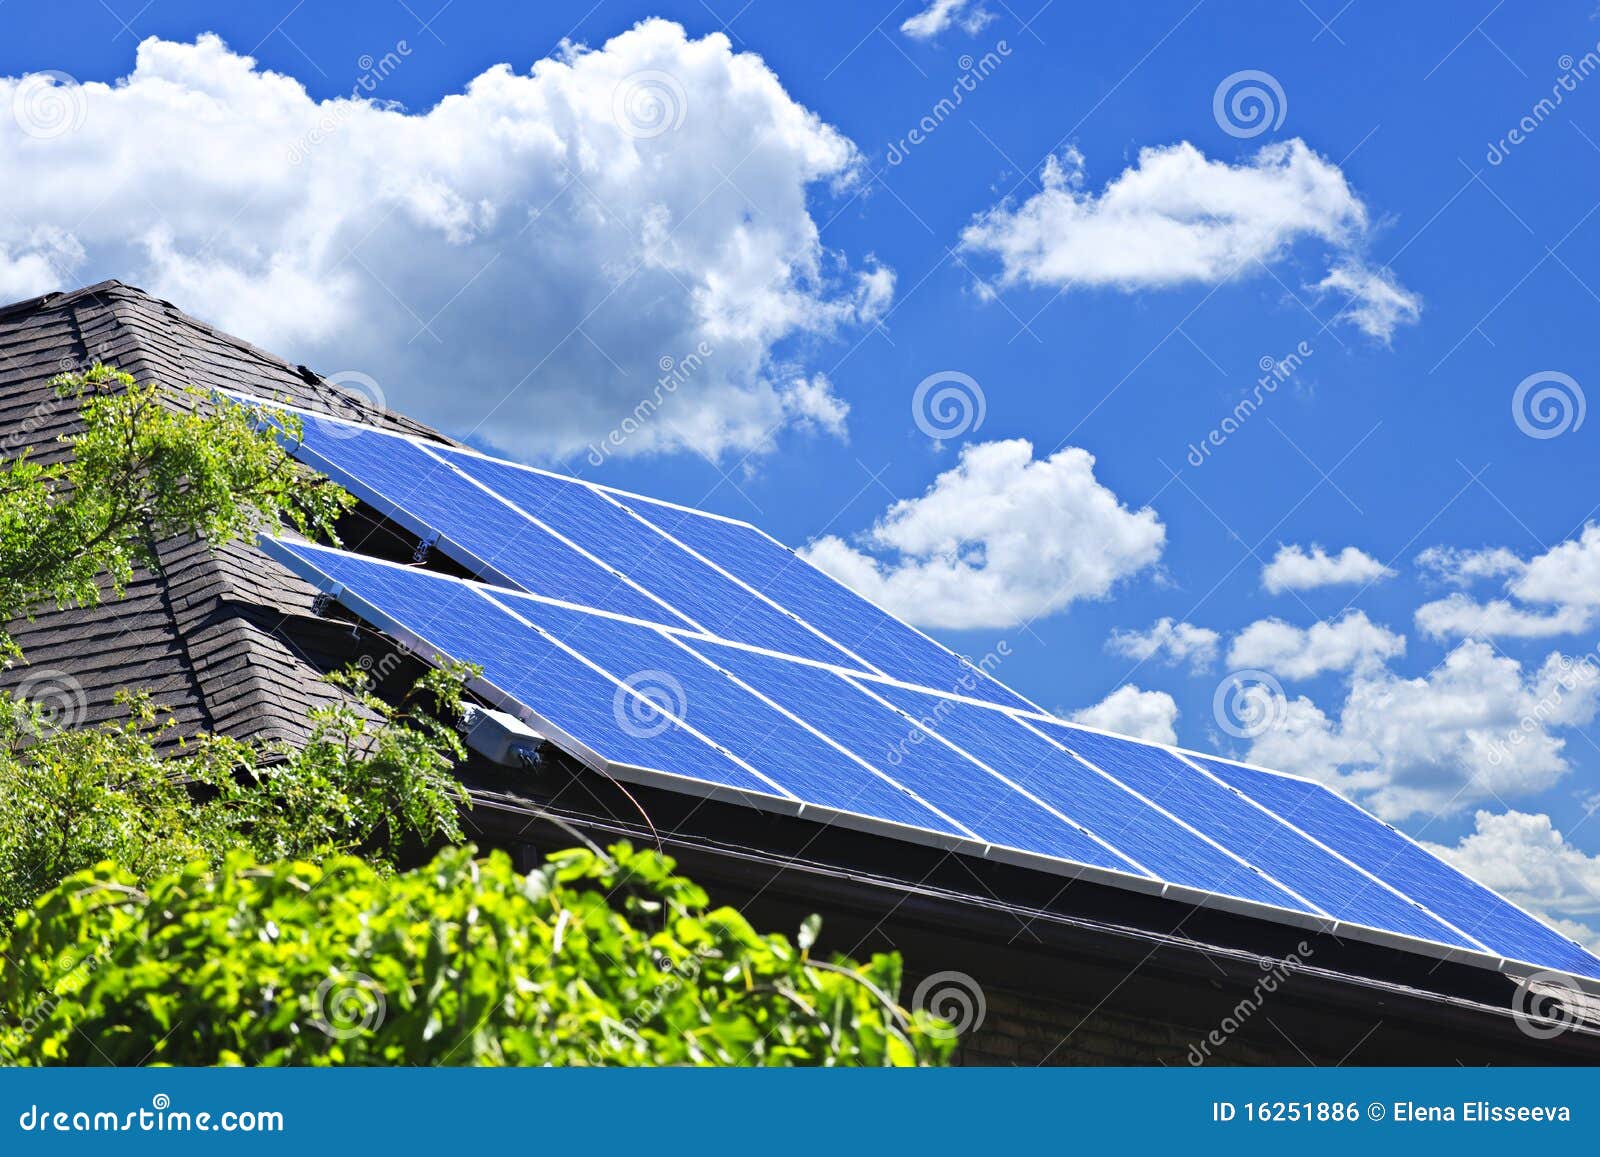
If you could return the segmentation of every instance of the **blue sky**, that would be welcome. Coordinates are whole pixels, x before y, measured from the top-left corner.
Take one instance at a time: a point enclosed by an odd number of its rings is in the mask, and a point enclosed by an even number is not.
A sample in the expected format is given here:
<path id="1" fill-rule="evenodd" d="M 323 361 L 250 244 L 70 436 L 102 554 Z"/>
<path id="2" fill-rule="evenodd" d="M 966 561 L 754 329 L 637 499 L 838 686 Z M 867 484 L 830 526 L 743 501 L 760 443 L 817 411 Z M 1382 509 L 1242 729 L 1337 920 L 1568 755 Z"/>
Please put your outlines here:
<path id="1" fill-rule="evenodd" d="M 0 162 L 0 297 L 120 277 L 485 447 L 754 521 L 975 656 L 1008 647 L 1002 678 L 1043 704 L 1105 723 L 1319 775 L 1427 841 L 1453 848 L 1468 868 L 1590 938 L 1600 919 L 1600 743 L 1591 655 L 1600 634 L 1600 537 L 1582 537 L 1600 507 L 1600 463 L 1580 408 L 1600 350 L 1600 30 L 1591 1 L 1550 6 L 1184 3 L 1113 7 L 967 0 L 903 29 L 926 5 L 707 2 L 502 5 L 424 0 L 218 6 L 163 0 L 0 7 Z M 982 407 L 940 442 L 914 405 L 923 384 Z M 662 390 L 664 358 L 682 381 Z"/>

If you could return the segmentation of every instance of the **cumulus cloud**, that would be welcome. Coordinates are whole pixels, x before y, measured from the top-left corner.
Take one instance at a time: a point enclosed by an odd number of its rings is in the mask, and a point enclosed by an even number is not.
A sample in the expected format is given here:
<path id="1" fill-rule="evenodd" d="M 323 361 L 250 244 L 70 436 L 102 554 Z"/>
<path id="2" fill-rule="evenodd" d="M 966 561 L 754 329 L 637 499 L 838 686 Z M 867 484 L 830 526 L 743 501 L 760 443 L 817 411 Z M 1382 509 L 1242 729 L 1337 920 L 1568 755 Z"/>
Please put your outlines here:
<path id="1" fill-rule="evenodd" d="M 899 27 L 902 33 L 915 39 L 930 40 L 955 25 L 969 35 L 974 35 L 994 19 L 994 15 L 972 0 L 931 0 L 926 7 L 903 22 Z"/>
<path id="2" fill-rule="evenodd" d="M 1600 696 L 1600 680 L 1594 667 L 1552 652 L 1539 667 L 1530 669 L 1479 641 L 1460 643 L 1437 668 L 1424 677 L 1404 678 L 1386 670 L 1355 674 L 1338 717 L 1330 717 L 1305 696 L 1275 702 L 1270 726 L 1251 741 L 1250 760 L 1317 778 L 1362 801 L 1386 819 L 1399 820 L 1415 814 L 1454 814 L 1488 800 L 1530 795 L 1549 788 L 1571 770 L 1560 730 L 1592 723 Z"/>
<path id="3" fill-rule="evenodd" d="M 1351 611 L 1336 620 L 1319 622 L 1303 629 L 1276 618 L 1259 620 L 1249 625 L 1231 642 L 1227 661 L 1233 669 L 1258 668 L 1287 679 L 1306 679 L 1328 671 L 1369 671 L 1405 653 L 1406 638 L 1370 621 L 1362 611 Z"/>
<path id="4" fill-rule="evenodd" d="M 1097 704 L 1073 713 L 1068 717 L 1073 721 L 1123 735 L 1169 745 L 1176 744 L 1175 724 L 1179 711 L 1172 696 L 1164 692 L 1142 690 L 1131 684 L 1119 688 Z"/>
<path id="5" fill-rule="evenodd" d="M 1165 529 L 1153 509 L 1130 510 L 1094 476 L 1094 456 L 1072 446 L 1036 461 L 1031 443 L 1019 439 L 966 445 L 954 468 L 939 475 L 923 496 L 895 502 L 855 546 L 834 535 L 818 539 L 800 553 L 811 562 L 901 617 L 923 626 L 952 628 L 1011 627 L 1059 610 L 1080 599 L 1103 597 L 1119 581 L 1157 562 L 1165 542 Z"/>
<path id="6" fill-rule="evenodd" d="M 1600 913 L 1600 856 L 1589 856 L 1567 841 L 1548 816 L 1511 810 L 1498 814 L 1480 810 L 1475 814 L 1475 829 L 1453 846 L 1428 845 L 1432 851 L 1516 903 L 1541 915 L 1563 932 L 1593 948 L 1600 943 L 1594 917 Z"/>
<path id="7" fill-rule="evenodd" d="M 878 317 L 893 294 L 892 271 L 824 249 L 807 201 L 849 185 L 860 166 L 851 141 L 794 100 L 758 56 L 735 51 L 721 33 L 690 40 L 679 25 L 651 19 L 592 50 L 569 45 L 525 71 L 497 64 L 428 110 L 409 112 L 384 101 L 383 80 L 351 97 L 314 100 L 297 80 L 265 70 L 209 34 L 190 44 L 145 39 L 126 78 L 73 90 L 85 113 L 77 129 L 49 138 L 31 135 L 10 115 L 0 121 L 0 292 L 9 298 L 112 276 L 136 282 L 243 337 L 328 372 L 354 368 L 377 379 L 390 403 L 458 432 L 473 431 L 517 457 L 551 457 L 581 451 L 657 391 L 662 361 L 706 347 L 710 351 L 619 453 L 692 449 L 712 456 L 763 449 L 787 426 L 842 429 L 843 413 L 812 381 L 796 393 L 793 359 L 808 341 Z M 374 73 L 414 67 L 398 47 Z M 20 81 L 0 78 L 0 107 L 9 108 Z"/>
<path id="8" fill-rule="evenodd" d="M 1416 556 L 1415 563 L 1431 581 L 1462 587 L 1469 586 L 1478 581 L 1519 574 L 1525 567 L 1525 562 L 1513 552 L 1503 547 L 1476 549 L 1461 549 L 1441 545 L 1425 549 Z"/>
<path id="9" fill-rule="evenodd" d="M 1388 345 L 1394 332 L 1401 325 L 1415 324 L 1420 317 L 1421 298 L 1400 286 L 1390 270 L 1370 268 L 1358 260 L 1350 260 L 1335 266 L 1317 286 L 1320 291 L 1342 293 L 1347 297 L 1339 314 L 1369 336 Z"/>
<path id="10" fill-rule="evenodd" d="M 1600 526 L 1589 524 L 1576 539 L 1565 541 L 1524 563 L 1506 549 L 1456 553 L 1438 547 L 1419 556 L 1419 562 L 1461 585 L 1473 578 L 1509 575 L 1505 588 L 1512 598 L 1477 601 L 1459 592 L 1421 606 L 1416 613 L 1418 628 L 1435 637 L 1465 636 L 1535 638 L 1572 634 L 1588 630 L 1600 617 Z"/>
<path id="11" fill-rule="evenodd" d="M 1316 242 L 1335 256 L 1324 288 L 1345 290 L 1356 303 L 1344 315 L 1358 326 L 1387 340 L 1387 327 L 1415 318 L 1419 300 L 1400 287 L 1389 271 L 1362 267 L 1356 255 L 1369 230 L 1368 212 L 1338 167 L 1297 140 L 1267 145 L 1238 164 L 1208 158 L 1190 142 L 1141 149 L 1136 161 L 1096 194 L 1085 187 L 1084 158 L 1074 149 L 1048 159 L 1041 175 L 1041 190 L 1018 204 L 1007 200 L 978 215 L 962 234 L 967 250 L 990 253 L 1000 260 L 1003 282 L 1060 288 L 1109 287 L 1128 291 L 1193 284 L 1214 285 L 1233 278 L 1256 263 L 1272 264 L 1300 242 Z"/>
<path id="12" fill-rule="evenodd" d="M 1585 607 L 1561 606 L 1548 610 L 1536 610 L 1518 606 L 1503 598 L 1480 602 L 1460 592 L 1455 592 L 1443 599 L 1424 604 L 1414 613 L 1417 627 L 1432 638 L 1470 637 L 1499 638 L 1544 638 L 1572 634 L 1586 629 L 1593 619 L 1592 613 Z"/>
<path id="13" fill-rule="evenodd" d="M 799 377 L 777 389 L 782 410 L 796 426 L 806 429 L 817 429 L 841 438 L 846 436 L 846 421 L 850 409 L 849 404 L 835 393 L 831 382 L 825 374 L 818 373 L 809 378 Z"/>
<path id="14" fill-rule="evenodd" d="M 1529 601 L 1600 608 L 1600 526 L 1590 524 L 1585 527 L 1578 538 L 1561 543 L 1529 561 L 1525 569 L 1510 584 L 1510 591 L 1519 598 Z"/>
<path id="15" fill-rule="evenodd" d="M 1307 590 L 1331 585 L 1362 584 L 1392 576 L 1394 572 L 1369 555 L 1353 546 L 1346 547 L 1336 555 L 1329 555 L 1320 545 L 1313 545 L 1309 551 L 1299 545 L 1283 545 L 1264 567 L 1262 573 L 1262 585 L 1271 593 L 1281 593 L 1288 590 Z"/>
<path id="16" fill-rule="evenodd" d="M 1202 671 L 1215 661 L 1221 636 L 1214 630 L 1164 616 L 1143 632 L 1118 629 L 1113 631 L 1106 644 L 1107 650 L 1141 662 L 1159 658 L 1171 664 L 1189 663 L 1193 670 Z"/>

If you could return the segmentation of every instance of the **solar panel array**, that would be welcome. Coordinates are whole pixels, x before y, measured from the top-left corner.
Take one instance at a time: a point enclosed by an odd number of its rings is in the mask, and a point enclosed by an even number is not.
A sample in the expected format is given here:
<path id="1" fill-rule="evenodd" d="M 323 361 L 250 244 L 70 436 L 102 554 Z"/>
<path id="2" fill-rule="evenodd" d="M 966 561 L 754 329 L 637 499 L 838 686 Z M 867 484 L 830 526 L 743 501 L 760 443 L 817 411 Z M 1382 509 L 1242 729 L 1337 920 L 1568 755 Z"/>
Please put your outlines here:
<path id="1" fill-rule="evenodd" d="M 483 670 L 480 689 L 580 759 L 608 774 L 1157 894 L 1498 967 L 1522 963 L 1600 979 L 1599 959 L 1318 783 L 1059 721 L 981 670 L 844 587 L 753 526 L 436 443 L 318 416 L 291 450 L 481 580 L 473 582 L 298 541 L 268 540 L 262 545 L 288 567 L 425 657 L 472 662 Z"/>

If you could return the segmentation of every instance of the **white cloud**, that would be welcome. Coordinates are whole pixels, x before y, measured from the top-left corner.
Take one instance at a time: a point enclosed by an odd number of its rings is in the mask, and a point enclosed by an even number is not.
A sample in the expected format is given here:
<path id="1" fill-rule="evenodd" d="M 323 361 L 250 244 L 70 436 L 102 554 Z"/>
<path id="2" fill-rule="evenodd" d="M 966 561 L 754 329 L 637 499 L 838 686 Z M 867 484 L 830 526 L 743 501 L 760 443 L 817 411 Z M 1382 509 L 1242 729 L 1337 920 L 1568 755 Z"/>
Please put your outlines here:
<path id="1" fill-rule="evenodd" d="M 1131 684 L 1119 688 L 1099 703 L 1073 713 L 1068 717 L 1073 721 L 1123 735 L 1169 745 L 1176 744 L 1175 723 L 1179 712 L 1172 695 L 1158 691 L 1144 691 Z"/>
<path id="2" fill-rule="evenodd" d="M 521 458 L 574 453 L 615 427 L 657 388 L 658 363 L 708 345 L 711 352 L 620 452 L 694 449 L 713 455 L 763 449 L 783 427 L 808 420 L 824 431 L 838 427 L 808 395 L 784 396 L 795 342 L 875 318 L 892 297 L 893 276 L 867 257 L 854 271 L 823 245 L 807 201 L 849 184 L 861 163 L 852 142 L 793 100 L 759 56 L 734 51 L 721 33 L 691 41 L 677 24 L 650 20 L 592 50 L 567 46 L 522 74 L 499 64 L 429 109 L 412 114 L 375 99 L 312 99 L 296 79 L 263 70 L 209 34 L 190 44 L 145 39 L 131 74 L 114 84 L 83 84 L 81 126 L 48 140 L 28 135 L 9 114 L 0 124 L 0 291 L 8 298 L 112 276 L 135 282 L 273 351 L 331 372 L 353 368 L 377 378 L 390 403 L 458 432 L 474 431 Z M 423 44 L 392 53 L 383 68 L 406 70 L 428 50 Z M 0 108 L 10 108 L 19 81 L 0 78 Z"/>
<path id="3" fill-rule="evenodd" d="M 1479 580 L 1503 577 L 1520 573 L 1527 566 L 1515 553 L 1506 548 L 1460 549 L 1442 545 L 1428 548 L 1416 555 L 1415 563 L 1434 581 L 1465 587 Z"/>
<path id="4" fill-rule="evenodd" d="M 1524 563 L 1506 549 L 1453 553 L 1439 547 L 1420 556 L 1418 561 L 1462 585 L 1471 578 L 1510 575 L 1505 588 L 1516 599 L 1535 606 L 1520 606 L 1506 598 L 1480 602 L 1460 593 L 1421 606 L 1415 614 L 1419 628 L 1436 637 L 1465 636 L 1539 638 L 1587 631 L 1600 616 L 1600 526 L 1589 524 L 1576 539 L 1565 541 Z"/>
<path id="5" fill-rule="evenodd" d="M 1231 643 L 1227 662 L 1233 669 L 1259 668 L 1286 679 L 1306 679 L 1327 671 L 1369 671 L 1405 653 L 1406 638 L 1370 621 L 1362 611 L 1352 611 L 1333 621 L 1322 621 L 1303 629 L 1276 618 L 1259 620 L 1246 627 Z"/>
<path id="6" fill-rule="evenodd" d="M 1600 934 L 1590 925 L 1572 918 L 1600 915 L 1600 856 L 1589 856 L 1568 842 L 1546 814 L 1531 814 L 1512 810 L 1497 814 L 1481 810 L 1476 813 L 1474 831 L 1464 836 L 1455 847 L 1429 845 L 1432 851 L 1516 903 L 1544 916 L 1568 935 L 1593 947 L 1600 943 Z"/>
<path id="7" fill-rule="evenodd" d="M 1153 509 L 1130 510 L 1094 476 L 1094 456 L 1070 446 L 1043 460 L 1035 460 L 1030 442 L 1018 440 L 966 444 L 955 467 L 939 475 L 923 496 L 894 502 L 862 540 L 862 550 L 835 536 L 822 537 L 800 552 L 809 561 L 906 620 L 933 628 L 1011 627 L 1059 610 L 1080 599 L 1103 597 L 1118 581 L 1158 561 L 1166 531 Z M 885 561 L 867 551 L 897 556 Z"/>
<path id="8" fill-rule="evenodd" d="M 1529 561 L 1522 573 L 1512 580 L 1509 588 L 1514 595 L 1527 601 L 1600 608 L 1600 526 L 1590 524 L 1585 527 L 1578 538 L 1563 542 Z"/>
<path id="9" fill-rule="evenodd" d="M 1188 662 L 1195 671 L 1204 670 L 1214 662 L 1221 636 L 1214 630 L 1163 616 L 1144 632 L 1117 629 L 1113 631 L 1106 644 L 1107 650 L 1142 662 L 1161 656 L 1173 664 Z"/>
<path id="10" fill-rule="evenodd" d="M 825 374 L 817 373 L 810 378 L 798 377 L 777 390 L 784 413 L 800 428 L 819 429 L 840 438 L 846 436 L 846 421 L 850 409 L 849 404 L 835 394 L 831 382 Z"/>
<path id="11" fill-rule="evenodd" d="M 974 35 L 994 19 L 994 15 L 972 0 L 931 0 L 925 8 L 900 24 L 900 31 L 909 37 L 925 40 L 932 39 L 952 26 L 958 26 L 969 35 Z"/>
<path id="12" fill-rule="evenodd" d="M 1125 290 L 1193 284 L 1215 285 L 1279 259 L 1300 241 L 1318 241 L 1337 258 L 1326 287 L 1361 291 L 1361 302 L 1349 318 L 1371 333 L 1388 314 L 1396 325 L 1417 308 L 1417 299 L 1399 287 L 1389 272 L 1362 270 L 1353 255 L 1370 228 L 1367 211 L 1338 167 L 1297 140 L 1267 145 L 1237 165 L 1209 158 L 1189 142 L 1141 149 L 1136 163 L 1108 183 L 1098 195 L 1084 188 L 1084 160 L 1075 149 L 1048 160 L 1041 175 L 1042 189 L 1018 205 L 1007 200 L 978 215 L 963 233 L 963 246 L 999 257 L 1003 282 L 1055 287 L 1112 287 Z"/>
<path id="13" fill-rule="evenodd" d="M 1253 740 L 1249 753 L 1251 761 L 1312 776 L 1364 801 L 1385 819 L 1398 820 L 1417 813 L 1453 814 L 1487 800 L 1529 795 L 1549 788 L 1570 770 L 1559 729 L 1586 725 L 1594 719 L 1600 687 L 1595 668 L 1552 653 L 1537 669 L 1528 669 L 1479 641 L 1460 643 L 1437 668 L 1424 677 L 1403 678 L 1385 670 L 1356 674 L 1336 720 L 1303 696 L 1279 703 L 1274 724 Z"/>
<path id="14" fill-rule="evenodd" d="M 1504 599 L 1480 602 L 1456 591 L 1443 599 L 1424 604 L 1414 613 L 1417 627 L 1432 638 L 1471 637 L 1545 638 L 1575 633 L 1587 629 L 1593 619 L 1592 613 L 1584 607 L 1562 606 L 1546 611 L 1519 607 Z"/>
<path id="15" fill-rule="evenodd" d="M 1392 571 L 1376 559 L 1353 546 L 1346 547 L 1336 555 L 1329 555 L 1320 545 L 1313 545 L 1309 552 L 1299 545 L 1282 545 L 1262 570 L 1262 585 L 1273 594 L 1289 590 L 1306 590 L 1332 585 L 1368 583 L 1394 575 Z"/>
<path id="16" fill-rule="evenodd" d="M 1338 315 L 1349 320 L 1370 337 L 1388 345 L 1397 327 L 1417 323 L 1421 309 L 1421 298 L 1399 285 L 1392 272 L 1385 268 L 1370 268 L 1358 260 L 1353 259 L 1335 265 L 1317 286 L 1319 290 L 1346 294 L 1348 299 Z"/>

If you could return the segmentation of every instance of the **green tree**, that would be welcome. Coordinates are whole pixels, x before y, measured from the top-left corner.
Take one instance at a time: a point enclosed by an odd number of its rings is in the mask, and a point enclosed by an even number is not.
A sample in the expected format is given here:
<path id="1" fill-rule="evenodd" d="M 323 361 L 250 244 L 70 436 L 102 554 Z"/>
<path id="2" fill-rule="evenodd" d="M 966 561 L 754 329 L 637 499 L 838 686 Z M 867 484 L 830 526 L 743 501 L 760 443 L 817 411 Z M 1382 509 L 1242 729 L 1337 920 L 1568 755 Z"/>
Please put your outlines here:
<path id="1" fill-rule="evenodd" d="M 204 734 L 171 741 L 172 720 L 139 692 L 124 696 L 124 718 L 92 727 L 61 728 L 42 707 L 0 693 L 0 928 L 0 952 L 0 1059 L 19 1063 L 914 1064 L 946 1061 L 955 1041 L 942 1021 L 898 1008 L 899 955 L 877 955 L 865 964 L 813 958 L 814 916 L 795 939 L 759 934 L 734 910 L 717 908 L 662 855 L 621 846 L 557 853 L 539 872 L 519 876 L 503 853 L 476 860 L 470 847 L 450 848 L 422 869 L 397 871 L 413 848 L 461 840 L 454 763 L 464 755 L 456 730 L 465 669 L 432 671 L 397 705 L 374 696 L 359 670 L 333 678 L 347 694 L 312 714 L 306 744 L 262 746 Z M 158 568 L 157 542 L 195 534 L 214 546 L 289 524 L 310 535 L 327 534 L 352 498 L 298 466 L 282 445 L 301 431 L 293 413 L 261 414 L 197 391 L 167 391 L 99 366 L 56 382 L 82 413 L 67 459 L 45 466 L 24 455 L 0 463 L 0 660 L 21 658 L 3 625 L 50 605 L 90 605 L 123 591 L 138 565 Z"/>
<path id="2" fill-rule="evenodd" d="M 169 390 L 155 383 L 140 384 L 127 374 L 98 364 L 86 371 L 58 376 L 51 385 L 78 408 L 82 429 L 65 440 L 72 454 L 64 460 L 42 465 L 27 451 L 0 462 L 0 659 L 16 660 L 21 654 L 4 624 L 31 615 L 45 605 L 95 605 L 104 586 L 119 595 L 140 563 L 157 569 L 156 544 L 172 536 L 199 535 L 215 547 L 289 522 L 306 534 L 331 534 L 334 519 L 355 500 L 326 479 L 302 469 L 254 411 L 196 388 Z M 284 410 L 265 415 L 292 440 L 300 436 L 299 417 Z"/>
<path id="3" fill-rule="evenodd" d="M 235 853 L 216 872 L 197 864 L 144 885 L 109 863 L 67 879 L 21 918 L 6 951 L 15 964 L 0 977 L 0 1052 L 14 1063 L 598 1065 L 910 1065 L 943 1063 L 955 1044 L 948 1025 L 927 1013 L 898 1007 L 899 956 L 875 955 L 864 966 L 810 955 L 818 921 L 808 920 L 796 940 L 757 932 L 732 908 L 710 909 L 703 889 L 675 873 L 671 858 L 621 845 L 556 853 L 539 871 L 520 876 L 501 852 L 475 861 L 471 848 L 450 849 L 421 869 L 385 876 L 357 858 L 259 864 Z"/>
<path id="4" fill-rule="evenodd" d="M 391 865 L 402 848 L 462 839 L 458 808 L 467 802 L 450 770 L 465 751 L 451 721 L 459 715 L 462 671 L 429 671 L 406 700 L 393 706 L 366 691 L 361 671 L 333 676 L 351 697 L 311 711 L 309 738 L 302 746 L 250 744 L 204 734 L 183 740 L 176 758 L 164 755 L 159 743 L 173 725 L 144 695 L 126 697 L 127 718 L 92 727 L 58 728 L 34 705 L 0 696 L 0 928 L 10 924 L 13 914 L 69 874 L 111 860 L 142 881 L 193 863 L 217 867 L 228 853 L 242 850 L 262 859 L 319 859 L 357 851 L 380 865 Z"/>
<path id="5" fill-rule="evenodd" d="M 452 724 L 459 710 L 461 671 L 430 673 L 398 707 L 371 695 L 359 670 L 333 678 L 347 694 L 310 715 L 310 740 L 302 746 L 259 746 L 206 735 L 183 739 L 176 760 L 163 756 L 172 721 L 141 694 L 124 696 L 125 717 L 95 727 L 59 728 L 42 706 L 0 692 L 0 923 L 69 874 L 110 859 L 145 880 L 195 861 L 217 866 L 228 852 L 313 859 L 356 850 L 384 864 L 406 845 L 461 839 L 458 806 L 464 799 L 449 770 L 463 752 Z M 0 464 L 0 656 L 15 662 L 21 655 L 3 625 L 48 605 L 92 605 L 123 590 L 138 565 L 158 567 L 156 544 L 169 536 L 198 535 L 214 547 L 289 523 L 306 533 L 332 536 L 334 520 L 354 499 L 298 464 L 284 447 L 301 433 L 298 416 L 284 410 L 262 413 L 199 390 L 167 391 L 98 365 L 54 380 L 58 395 L 79 407 L 80 429 L 64 439 L 71 455 L 46 466 L 25 453 Z"/>

